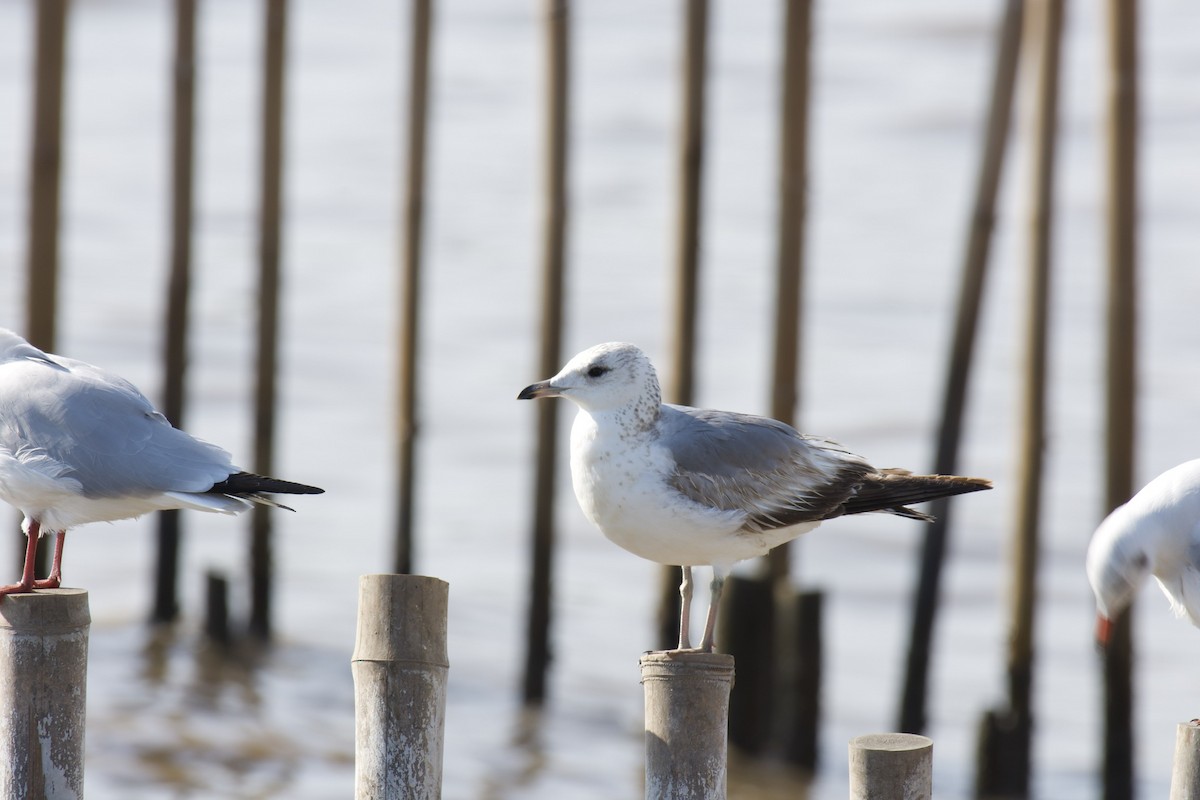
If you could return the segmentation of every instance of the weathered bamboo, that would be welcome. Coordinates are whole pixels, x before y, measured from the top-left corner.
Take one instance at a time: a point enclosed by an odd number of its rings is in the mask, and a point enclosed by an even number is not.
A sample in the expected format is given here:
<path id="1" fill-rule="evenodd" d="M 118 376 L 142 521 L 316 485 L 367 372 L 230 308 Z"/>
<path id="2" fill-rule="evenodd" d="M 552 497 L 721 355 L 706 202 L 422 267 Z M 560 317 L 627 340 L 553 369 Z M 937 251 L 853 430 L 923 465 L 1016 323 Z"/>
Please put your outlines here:
<path id="1" fill-rule="evenodd" d="M 544 0 L 546 63 L 544 194 L 544 214 L 541 299 L 542 311 L 539 351 L 539 369 L 544 376 L 554 374 L 560 366 L 567 224 L 567 172 L 569 52 L 569 2 L 565 0 Z M 529 619 L 523 683 L 523 698 L 526 703 L 539 703 L 545 699 L 546 673 L 550 659 L 549 638 L 552 587 L 553 529 L 553 505 L 557 442 L 556 426 L 558 403 L 540 403 L 537 408 L 537 440 Z"/>
<path id="2" fill-rule="evenodd" d="M 90 615 L 87 592 L 79 589 L 59 589 L 7 596 L 0 605 L 0 715 L 0 796 L 11 798 L 40 798 L 46 800 L 77 800 L 83 796 L 85 719 L 88 642 Z"/>
<path id="3" fill-rule="evenodd" d="M 729 705 L 729 743 L 740 751 L 752 755 L 765 755 L 771 742 L 776 712 L 781 703 L 777 690 L 775 665 L 778 660 L 775 631 L 777 626 L 775 587 L 769 579 L 762 577 L 731 575 L 726 581 L 719 610 L 718 638 L 719 650 L 734 657 L 741 666 L 739 683 L 731 691 Z"/>
<path id="4" fill-rule="evenodd" d="M 953 474 L 956 469 L 973 349 L 995 218 L 995 207 L 1005 155 L 1020 48 L 1024 0 L 1008 0 L 998 35 L 990 105 L 967 240 L 954 331 L 949 356 L 933 472 Z M 921 559 L 898 723 L 898 730 L 916 733 L 924 728 L 928 670 L 942 566 L 947 545 L 950 505 L 946 499 L 932 501 L 931 511 L 937 520 L 927 527 Z"/>
<path id="5" fill-rule="evenodd" d="M 976 791 L 979 797 L 1027 797 L 1029 784 L 1037 559 L 1039 548 L 1039 523 L 1046 429 L 1045 416 L 1054 194 L 1063 0 L 1041 0 L 1030 20 L 1037 28 L 1031 39 L 1039 48 L 1036 107 L 1033 121 L 1030 199 L 1029 296 L 1027 306 L 1025 369 L 1018 451 L 1016 526 L 1013 539 L 1007 674 L 1009 694 L 1008 707 L 987 715 L 982 730 L 989 742 L 980 746 L 980 755 L 997 759 L 997 764 L 980 763 Z"/>
<path id="6" fill-rule="evenodd" d="M 254 440 L 254 469 L 261 474 L 272 475 L 275 431 L 276 382 L 278 353 L 281 231 L 282 222 L 283 118 L 287 0 L 266 0 L 261 159 L 259 254 L 259 285 Z M 253 509 L 250 552 L 251 588 L 250 632 L 261 639 L 269 639 L 271 628 L 271 516 L 269 507 L 257 503 Z"/>
<path id="7" fill-rule="evenodd" d="M 204 632 L 207 639 L 216 644 L 224 646 L 231 642 L 228 609 L 228 579 L 222 574 L 215 571 L 208 571 L 205 577 L 205 607 Z"/>
<path id="8" fill-rule="evenodd" d="M 796 663 L 791 681 L 791 720 L 786 732 L 784 756 L 788 762 L 812 772 L 817 768 L 819 755 L 819 727 L 821 712 L 821 691 L 823 663 L 823 592 L 819 590 L 798 591 L 792 594 L 792 607 L 793 649 Z"/>
<path id="9" fill-rule="evenodd" d="M 66 29 L 69 0 L 47 0 L 36 3 L 36 34 L 33 130 L 30 141 L 30 164 L 25 338 L 47 352 L 55 351 L 55 339 L 59 262 L 58 248 L 59 237 L 62 149 L 62 118 L 65 72 Z M 49 562 L 48 536 L 37 552 L 37 574 L 46 574 Z M 23 559 L 26 548 L 25 536 L 18 535 L 19 551 Z"/>
<path id="10" fill-rule="evenodd" d="M 165 323 L 163 398 L 162 412 L 173 425 L 182 426 L 184 414 L 188 316 L 190 285 L 193 204 L 196 10 L 196 0 L 175 0 L 175 49 L 173 59 L 172 131 L 173 135 L 170 264 Z M 180 515 L 177 509 L 158 514 L 157 555 L 154 598 L 151 619 L 156 622 L 173 621 L 179 613 L 177 587 L 180 538 Z"/>
<path id="11" fill-rule="evenodd" d="M 356 737 L 355 798 L 359 800 L 435 800 L 441 796 L 443 749 L 448 662 L 447 649 L 448 583 L 426 576 L 374 574 L 360 577 L 358 626 L 352 666 L 355 689 Z"/>
<path id="12" fill-rule="evenodd" d="M 1200 720 L 1193 720 L 1187 723 L 1178 723 L 1169 800 L 1200 800 Z"/>
<path id="13" fill-rule="evenodd" d="M 1136 0 L 1108 0 L 1108 73 L 1106 102 L 1108 118 L 1107 166 L 1108 179 L 1107 222 L 1108 293 L 1106 353 L 1106 442 L 1104 513 L 1125 502 L 1135 490 L 1134 479 L 1137 376 L 1136 361 L 1137 137 L 1138 92 L 1137 49 L 1138 23 Z M 1131 609 L 1116 618 L 1105 660 L 1105 703 L 1104 796 L 1107 800 L 1124 800 L 1134 795 Z"/>
<path id="14" fill-rule="evenodd" d="M 929 800 L 932 796 L 932 741 L 924 736 L 899 733 L 883 733 L 858 736 L 849 742 L 850 800 Z"/>
<path id="15" fill-rule="evenodd" d="M 681 121 L 678 139 L 678 168 L 677 177 L 678 205 L 675 239 L 674 295 L 669 335 L 671 343 L 666 395 L 670 402 L 689 405 L 693 402 L 695 378 L 695 362 L 700 243 L 700 218 L 704 144 L 705 82 L 709 0 L 685 0 L 686 7 L 682 74 Z M 677 644 L 680 607 L 679 587 L 682 579 L 679 567 L 669 566 L 662 568 L 657 626 L 660 646 L 670 648 Z"/>
<path id="16" fill-rule="evenodd" d="M 432 0 L 412 0 L 409 83 L 407 166 L 403 219 L 403 248 L 401 256 L 401 303 L 398 378 L 398 422 L 397 521 L 394 572 L 411 573 L 414 563 L 414 534 L 413 530 L 415 445 L 418 427 L 417 415 L 418 349 L 425 183 L 425 164 Z"/>
<path id="17" fill-rule="evenodd" d="M 687 652 L 651 652 L 643 655 L 640 662 L 645 698 L 645 725 L 646 759 L 645 797 L 649 800 L 725 800 L 727 785 L 727 757 L 728 699 L 734 676 L 734 658 L 726 654 Z"/>

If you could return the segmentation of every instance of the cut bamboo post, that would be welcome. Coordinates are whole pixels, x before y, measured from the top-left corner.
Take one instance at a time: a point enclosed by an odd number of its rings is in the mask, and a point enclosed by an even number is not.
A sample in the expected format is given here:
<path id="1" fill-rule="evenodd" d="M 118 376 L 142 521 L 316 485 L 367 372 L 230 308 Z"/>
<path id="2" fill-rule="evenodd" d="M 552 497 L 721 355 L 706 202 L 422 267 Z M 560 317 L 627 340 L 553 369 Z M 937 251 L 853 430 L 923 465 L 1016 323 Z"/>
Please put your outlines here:
<path id="1" fill-rule="evenodd" d="M 357 636 L 351 664 L 355 690 L 356 736 L 355 800 L 434 800 L 441 797 L 443 743 L 448 665 L 447 649 L 448 584 L 436 578 L 410 575 L 373 574 L 360 577 Z"/>
<path id="2" fill-rule="evenodd" d="M 1189 723 L 1178 723 L 1169 800 L 1200 800 L 1200 720 L 1193 719 Z"/>
<path id="3" fill-rule="evenodd" d="M 849 756 L 850 800 L 929 800 L 932 796 L 932 740 L 921 735 L 898 733 L 879 733 L 855 737 L 849 744 Z"/>
<path id="4" fill-rule="evenodd" d="M 649 800 L 722 800 L 726 797 L 728 753 L 728 699 L 734 676 L 734 658 L 726 654 L 712 653 L 659 651 L 644 654 L 640 660 L 645 699 L 645 734 L 646 750 L 645 797 Z"/>
<path id="5" fill-rule="evenodd" d="M 58 589 L 6 596 L 0 603 L 0 709 L 0 796 L 11 798 L 43 798 L 47 800 L 77 800 L 83 796 L 85 717 L 88 639 L 90 620 L 87 591 L 79 589 Z"/>

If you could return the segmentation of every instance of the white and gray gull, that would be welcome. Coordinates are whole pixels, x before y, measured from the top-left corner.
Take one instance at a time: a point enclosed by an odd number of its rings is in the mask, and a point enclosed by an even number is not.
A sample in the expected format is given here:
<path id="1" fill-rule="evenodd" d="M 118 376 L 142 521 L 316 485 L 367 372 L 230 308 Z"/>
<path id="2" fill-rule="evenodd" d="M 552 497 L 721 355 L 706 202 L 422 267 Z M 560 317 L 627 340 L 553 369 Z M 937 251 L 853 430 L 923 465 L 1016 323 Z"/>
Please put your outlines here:
<path id="1" fill-rule="evenodd" d="M 711 601 L 699 650 L 711 652 L 718 606 L 725 577 L 735 562 L 761 555 L 834 517 L 878 510 L 926 522 L 932 518 L 907 505 L 992 487 L 988 480 L 954 476 L 916 475 L 901 469 L 878 469 L 828 439 L 805 435 L 781 422 L 760 416 L 663 404 L 655 368 L 640 349 L 628 343 L 605 343 L 577 354 L 552 378 L 526 387 L 517 398 L 566 397 L 579 407 L 571 433 L 571 469 L 574 491 L 584 513 L 612 542 L 644 558 L 683 569 L 679 650 L 691 649 L 689 631 L 692 565 L 712 565 Z"/>
<path id="2" fill-rule="evenodd" d="M 1200 626 L 1200 463 L 1200 459 L 1185 462 L 1159 475 L 1124 504 L 1113 510 L 1097 528 L 1089 545 L 1086 560 L 1087 575 L 1095 597 L 1098 612 L 1096 636 L 1099 646 L 1107 647 L 1111 635 L 1112 620 L 1129 606 L 1140 587 L 1152 576 L 1166 595 L 1176 616 L 1188 618 L 1195 626 Z"/>
<path id="3" fill-rule="evenodd" d="M 0 328 L 0 499 L 22 511 L 28 543 L 22 578 L 15 584 L 0 587 L 0 596 L 59 586 L 65 531 L 86 523 L 127 519 L 164 509 L 189 509 L 235 515 L 257 502 L 284 508 L 264 493 L 319 494 L 323 489 L 247 473 L 232 465 L 229 453 L 173 427 L 129 381 L 84 362 L 43 352 L 12 331 Z M 37 539 L 53 531 L 57 536 L 49 577 L 36 580 L 34 572 Z"/>

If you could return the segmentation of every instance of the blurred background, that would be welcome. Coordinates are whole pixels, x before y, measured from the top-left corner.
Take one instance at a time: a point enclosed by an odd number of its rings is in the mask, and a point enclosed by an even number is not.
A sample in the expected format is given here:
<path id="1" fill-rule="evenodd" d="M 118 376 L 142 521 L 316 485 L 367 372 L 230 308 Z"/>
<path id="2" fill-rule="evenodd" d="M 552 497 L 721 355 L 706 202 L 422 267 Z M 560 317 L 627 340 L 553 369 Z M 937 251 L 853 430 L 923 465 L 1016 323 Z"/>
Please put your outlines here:
<path id="1" fill-rule="evenodd" d="M 204 570 L 231 577 L 233 625 L 245 626 L 248 519 L 185 517 L 178 624 L 148 626 L 153 593 L 154 520 L 92 526 L 70 536 L 64 582 L 89 589 L 93 620 L 88 700 L 88 797 L 346 797 L 353 782 L 353 691 L 350 676 L 358 574 L 390 571 L 394 552 L 396 331 L 409 11 L 405 2 L 294 0 L 288 6 L 277 475 L 328 490 L 275 517 L 274 646 L 230 660 L 200 637 Z M 551 666 L 546 704 L 535 712 L 521 706 L 535 410 L 513 398 L 541 375 L 537 357 L 545 54 L 540 6 L 532 0 L 438 0 L 434 9 L 413 570 L 450 582 L 450 677 L 444 768 L 446 798 L 628 798 L 642 793 L 640 652 L 654 647 L 659 568 L 616 548 L 585 522 L 571 495 L 561 436 Z M 814 5 L 801 429 L 834 438 L 878 465 L 929 469 L 1002 2 L 859 0 Z M 1033 796 L 1065 799 L 1097 796 L 1102 756 L 1100 662 L 1092 643 L 1094 609 L 1082 566 L 1087 539 L 1103 514 L 1105 20 L 1097 3 L 1066 6 L 1054 228 L 1048 426 L 1034 687 Z M 172 4 L 147 0 L 73 0 L 67 27 L 57 351 L 115 370 L 159 401 L 169 243 Z M 681 3 L 585 0 L 571 4 L 570 201 L 563 357 L 603 340 L 635 341 L 665 370 L 668 359 L 682 35 Z M 958 472 L 994 479 L 996 490 L 957 501 L 931 668 L 927 734 L 935 740 L 935 795 L 970 797 L 979 714 L 1003 698 L 1009 531 L 1013 528 L 1028 238 L 1031 68 L 1021 72 Z M 769 405 L 782 2 L 712 3 L 695 404 L 762 414 Z M 263 6 L 243 0 L 199 0 L 196 166 L 187 430 L 227 448 L 244 467 L 251 460 Z M 1197 453 L 1193 423 L 1200 384 L 1200 269 L 1200 5 L 1162 0 L 1141 8 L 1137 486 Z M 829 522 L 794 546 L 792 579 L 827 592 L 820 769 L 810 782 L 781 765 L 734 761 L 730 797 L 845 797 L 847 739 L 895 726 L 923 526 L 880 514 Z M 33 94 L 34 2 L 0 0 L 0 323 L 23 332 Z M 1136 606 L 1135 751 L 1138 795 L 1166 796 L 1176 723 L 1200 716 L 1200 635 L 1171 616 L 1157 591 Z M 0 569 L 18 571 L 16 538 Z"/>

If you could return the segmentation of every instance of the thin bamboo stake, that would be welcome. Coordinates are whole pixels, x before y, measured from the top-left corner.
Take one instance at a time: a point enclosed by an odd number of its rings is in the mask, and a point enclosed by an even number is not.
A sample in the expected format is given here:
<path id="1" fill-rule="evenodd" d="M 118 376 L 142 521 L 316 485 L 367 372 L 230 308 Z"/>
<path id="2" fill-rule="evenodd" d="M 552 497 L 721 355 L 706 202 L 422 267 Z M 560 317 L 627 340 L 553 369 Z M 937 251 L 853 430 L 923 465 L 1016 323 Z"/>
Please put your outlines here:
<path id="1" fill-rule="evenodd" d="M 1029 295 L 1026 333 L 1025 384 L 1021 399 L 1017 509 L 1013 544 L 1008 667 L 1009 707 L 986 717 L 995 724 L 984 726 L 985 744 L 979 749 L 986 762 L 990 754 L 994 763 L 980 763 L 977 795 L 988 797 L 1024 797 L 1028 795 L 1032 720 L 1032 696 L 1036 586 L 1044 445 L 1046 433 L 1046 387 L 1054 186 L 1063 10 L 1063 0 L 1041 0 L 1036 18 L 1039 55 L 1036 108 L 1032 141 L 1031 226 L 1029 261 Z"/>
<path id="2" fill-rule="evenodd" d="M 1137 373 L 1136 362 L 1137 138 L 1138 77 L 1137 60 L 1138 17 L 1136 0 L 1108 0 L 1108 85 L 1106 101 L 1108 120 L 1107 168 L 1108 177 L 1107 238 L 1108 262 L 1108 294 L 1106 356 L 1106 424 L 1105 513 L 1126 501 L 1134 491 L 1134 477 Z M 1117 617 L 1105 660 L 1105 714 L 1104 793 L 1105 800 L 1124 800 L 1133 796 L 1134 774 L 1131 613 L 1129 609 Z"/>
<path id="3" fill-rule="evenodd" d="M 32 344 L 48 352 L 54 352 L 59 269 L 58 236 L 59 229 L 62 150 L 62 117 L 65 71 L 66 28 L 69 0 L 45 0 L 36 4 L 36 42 L 34 70 L 34 122 L 31 136 L 25 336 Z M 49 546 L 41 545 L 37 554 L 37 572 L 42 575 L 48 570 Z M 22 559 L 27 546 L 23 533 L 18 539 Z"/>
<path id="4" fill-rule="evenodd" d="M 170 268 L 165 321 L 163 413 L 177 427 L 182 425 L 186 393 L 185 380 L 187 353 L 188 303 L 190 284 L 193 203 L 196 10 L 196 0 L 175 0 L 175 48 L 173 66 L 173 134 Z M 180 516 L 178 510 L 167 510 L 158 514 L 157 555 L 154 601 L 151 616 L 153 622 L 173 621 L 179 613 L 177 583 L 180 536 Z"/>
<path id="5" fill-rule="evenodd" d="M 560 366 L 560 361 L 567 222 L 567 178 L 569 54 L 569 0 L 543 0 L 547 62 L 544 181 L 545 209 L 542 263 L 542 321 L 540 335 L 539 364 L 542 374 L 554 374 Z M 523 699 L 526 704 L 542 703 L 546 694 L 546 673 L 550 658 L 549 641 L 552 583 L 554 481 L 557 445 L 556 424 L 558 403 L 541 403 L 537 409 L 537 441 L 529 621 L 523 684 Z"/>
<path id="6" fill-rule="evenodd" d="M 276 381 L 278 353 L 283 146 L 283 116 L 287 0 L 266 0 L 261 170 L 259 290 L 254 441 L 254 469 L 261 474 L 272 474 L 275 430 Z M 271 518 L 268 507 L 257 503 L 252 511 L 251 566 L 251 607 L 249 625 L 251 633 L 264 640 L 271 636 Z"/>
<path id="7" fill-rule="evenodd" d="M 402 306 L 399 343 L 398 396 L 398 425 L 397 522 L 394 572 L 412 573 L 414 561 L 414 535 L 413 531 L 415 442 L 418 428 L 417 416 L 418 348 L 424 205 L 425 163 L 430 48 L 431 0 L 412 0 L 407 165 L 403 226 L 404 245 L 401 264 Z"/>
<path id="8" fill-rule="evenodd" d="M 949 358 L 933 472 L 955 474 L 974 342 L 995 219 L 995 207 L 1005 154 L 1022 31 L 1023 0 L 1008 0 L 998 33 L 996 59 L 984 143 L 965 252 L 955 326 Z M 918 734 L 925 726 L 927 679 L 941 572 L 949 529 L 949 503 L 944 499 L 933 502 L 931 510 L 937 520 L 927 527 L 918 582 L 915 593 L 913 618 L 897 728 L 901 731 Z"/>
<path id="9" fill-rule="evenodd" d="M 682 120 L 679 135 L 677 186 L 679 207 L 676 230 L 675 282 L 672 309 L 670 363 L 667 396 L 671 402 L 692 405 L 694 390 L 699 260 L 702 175 L 704 144 L 705 78 L 709 12 L 709 0 L 685 0 L 686 11 L 682 71 Z M 666 649 L 677 644 L 680 607 L 679 587 L 682 579 L 679 567 L 669 566 L 661 570 L 660 596 L 657 626 L 659 643 Z"/>

